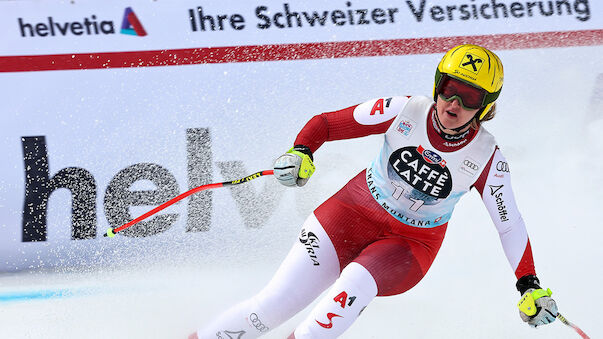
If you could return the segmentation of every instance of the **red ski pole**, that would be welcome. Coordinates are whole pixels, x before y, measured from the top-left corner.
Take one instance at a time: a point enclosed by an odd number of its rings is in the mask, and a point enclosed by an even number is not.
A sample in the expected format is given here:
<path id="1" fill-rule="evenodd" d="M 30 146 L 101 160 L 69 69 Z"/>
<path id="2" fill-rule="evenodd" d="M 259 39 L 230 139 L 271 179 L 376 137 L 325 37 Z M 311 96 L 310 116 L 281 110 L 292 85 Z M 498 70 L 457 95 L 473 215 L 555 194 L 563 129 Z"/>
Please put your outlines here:
<path id="1" fill-rule="evenodd" d="M 244 183 L 265 175 L 274 175 L 273 170 L 264 170 L 250 175 L 240 179 L 225 182 L 208 184 L 199 186 L 181 194 L 170 200 L 156 207 L 131 221 L 119 227 L 115 228 L 110 227 L 104 235 L 104 237 L 114 237 L 119 232 L 134 225 L 143 220 L 156 213 L 181 200 L 195 193 L 202 191 L 226 186 L 230 186 Z"/>
<path id="2" fill-rule="evenodd" d="M 572 328 L 584 339 L 590 339 L 590 337 L 577 326 L 574 324 L 570 322 L 563 316 L 559 313 L 558 312 L 557 317 L 563 324 L 564 324 Z"/>

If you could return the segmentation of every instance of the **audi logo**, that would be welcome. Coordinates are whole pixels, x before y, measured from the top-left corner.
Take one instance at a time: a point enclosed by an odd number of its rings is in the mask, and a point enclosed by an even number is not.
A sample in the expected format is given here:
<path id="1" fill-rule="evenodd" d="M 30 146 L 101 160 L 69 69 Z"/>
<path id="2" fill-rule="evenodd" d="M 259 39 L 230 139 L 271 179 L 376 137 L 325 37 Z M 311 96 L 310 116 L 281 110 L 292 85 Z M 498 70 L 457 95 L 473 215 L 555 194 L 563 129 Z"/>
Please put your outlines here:
<path id="1" fill-rule="evenodd" d="M 464 160 L 463 164 L 469 168 L 475 170 L 476 170 L 480 167 L 478 165 L 468 160 Z"/>
<path id="2" fill-rule="evenodd" d="M 502 172 L 509 172 L 509 167 L 507 162 L 499 161 L 496 166 L 497 171 Z"/>
<path id="3" fill-rule="evenodd" d="M 263 324 L 259 318 L 256 313 L 252 313 L 251 315 L 250 313 L 249 319 L 257 330 L 261 332 L 265 332 L 269 330 L 269 328 Z"/>

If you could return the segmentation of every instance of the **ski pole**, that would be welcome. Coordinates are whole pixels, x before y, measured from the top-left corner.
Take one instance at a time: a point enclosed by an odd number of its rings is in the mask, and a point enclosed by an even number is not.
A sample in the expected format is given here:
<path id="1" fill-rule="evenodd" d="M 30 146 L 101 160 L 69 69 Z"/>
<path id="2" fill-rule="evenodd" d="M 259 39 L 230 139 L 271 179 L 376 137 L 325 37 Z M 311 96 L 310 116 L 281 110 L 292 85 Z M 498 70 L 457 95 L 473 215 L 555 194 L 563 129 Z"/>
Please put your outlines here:
<path id="1" fill-rule="evenodd" d="M 577 326 L 574 324 L 570 322 L 563 316 L 559 313 L 558 312 L 557 317 L 563 324 L 564 324 L 572 328 L 584 339 L 589 339 L 591 338 Z"/>
<path id="2" fill-rule="evenodd" d="M 170 200 L 160 205 L 138 217 L 127 223 L 119 227 L 115 228 L 110 227 L 103 236 L 106 237 L 114 237 L 119 232 L 134 225 L 152 215 L 185 198 L 193 194 L 201 191 L 244 183 L 265 175 L 274 175 L 273 170 L 263 170 L 240 179 L 218 183 L 213 183 L 199 186 L 181 194 Z"/>

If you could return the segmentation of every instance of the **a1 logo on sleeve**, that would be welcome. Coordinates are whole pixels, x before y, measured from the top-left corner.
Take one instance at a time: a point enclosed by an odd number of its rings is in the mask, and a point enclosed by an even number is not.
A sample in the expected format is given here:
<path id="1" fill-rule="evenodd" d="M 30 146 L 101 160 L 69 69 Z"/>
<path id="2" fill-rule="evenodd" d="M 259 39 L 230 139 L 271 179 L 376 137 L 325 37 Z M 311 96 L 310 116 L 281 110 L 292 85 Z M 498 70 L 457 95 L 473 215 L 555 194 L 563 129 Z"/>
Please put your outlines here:
<path id="1" fill-rule="evenodd" d="M 392 98 L 389 98 L 385 99 L 381 98 L 374 103 L 370 113 L 370 115 L 380 114 L 384 114 L 385 112 L 385 102 L 387 102 L 387 108 L 390 105 Z"/>
<path id="2" fill-rule="evenodd" d="M 399 112 L 398 108 L 400 107 L 401 99 L 398 97 L 391 97 L 387 98 L 381 98 L 368 101 L 357 106 L 354 110 L 353 114 L 355 121 L 363 125 L 376 125 L 387 121 L 395 117 Z"/>

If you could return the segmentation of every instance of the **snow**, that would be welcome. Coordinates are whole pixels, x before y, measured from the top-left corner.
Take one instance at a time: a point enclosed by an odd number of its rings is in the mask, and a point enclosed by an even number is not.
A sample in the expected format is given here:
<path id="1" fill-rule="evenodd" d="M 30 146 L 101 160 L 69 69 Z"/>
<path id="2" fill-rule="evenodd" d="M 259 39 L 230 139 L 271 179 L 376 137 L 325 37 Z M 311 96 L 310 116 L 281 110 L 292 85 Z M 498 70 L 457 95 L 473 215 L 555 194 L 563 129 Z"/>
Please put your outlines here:
<path id="1" fill-rule="evenodd" d="M 283 201 L 264 228 L 244 229 L 232 224 L 221 224 L 219 211 L 214 218 L 215 227 L 237 229 L 227 236 L 207 245 L 213 253 L 203 249 L 204 235 L 158 236 L 147 248 L 120 249 L 116 261 L 100 266 L 60 267 L 0 274 L 0 338 L 183 338 L 228 306 L 253 294 L 266 283 L 295 239 L 301 221 L 314 207 L 338 189 L 375 155 L 381 141 L 379 136 L 327 144 L 316 154 L 317 172 L 306 187 L 294 191 L 275 188 Z M 498 52 L 505 65 L 505 83 L 498 107 L 498 117 L 485 125 L 496 137 L 510 165 L 517 202 L 528 227 L 538 275 L 543 285 L 552 289 L 561 313 L 593 338 L 603 337 L 603 329 L 598 321 L 598 306 L 603 300 L 603 273 L 601 269 L 603 228 L 600 224 L 600 212 L 603 200 L 603 161 L 600 156 L 603 152 L 603 67 L 600 62 L 603 46 L 505 51 Z M 515 278 L 505 258 L 496 232 L 477 194 L 473 191 L 461 200 L 449 225 L 447 237 L 430 271 L 418 286 L 403 295 L 375 299 L 342 338 L 575 338 L 577 334 L 559 322 L 534 330 L 520 320 L 516 306 L 519 296 L 514 286 Z M 311 93 L 287 93 L 299 106 L 310 100 L 313 108 L 327 103 L 319 91 L 328 87 L 327 77 L 333 76 L 338 79 L 369 79 L 377 64 L 410 63 L 419 58 L 438 59 L 437 55 L 423 56 L 366 58 L 295 62 L 315 76 L 300 81 L 300 88 L 309 84 Z M 346 94 L 340 98 L 329 98 L 325 110 L 351 105 L 372 97 L 397 94 L 429 94 L 432 67 L 414 69 L 419 82 L 406 84 L 392 74 L 376 73 L 383 81 L 373 88 L 360 82 L 342 81 L 340 90 Z M 265 338 L 285 338 L 307 313 L 307 309 L 271 332 Z M 230 191 L 223 189 L 213 199 L 227 201 L 214 207 L 228 209 Z M 251 184 L 259 191 L 270 178 L 261 178 Z M 235 97 L 229 105 L 239 104 Z"/>

